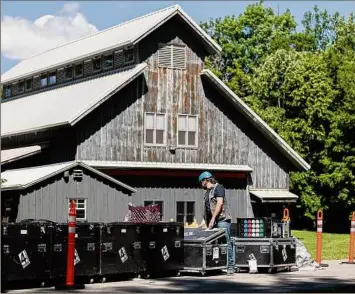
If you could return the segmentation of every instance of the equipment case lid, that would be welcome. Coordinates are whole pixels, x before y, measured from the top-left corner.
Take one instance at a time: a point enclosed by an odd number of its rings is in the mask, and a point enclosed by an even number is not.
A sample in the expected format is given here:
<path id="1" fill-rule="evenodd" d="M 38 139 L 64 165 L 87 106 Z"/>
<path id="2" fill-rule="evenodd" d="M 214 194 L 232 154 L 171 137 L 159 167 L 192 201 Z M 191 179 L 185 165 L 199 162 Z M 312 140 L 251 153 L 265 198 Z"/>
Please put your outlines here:
<path id="1" fill-rule="evenodd" d="M 214 229 L 191 228 L 185 228 L 184 231 L 184 242 L 187 243 L 200 243 L 205 244 L 210 243 L 225 236 L 225 229 L 216 228 Z"/>

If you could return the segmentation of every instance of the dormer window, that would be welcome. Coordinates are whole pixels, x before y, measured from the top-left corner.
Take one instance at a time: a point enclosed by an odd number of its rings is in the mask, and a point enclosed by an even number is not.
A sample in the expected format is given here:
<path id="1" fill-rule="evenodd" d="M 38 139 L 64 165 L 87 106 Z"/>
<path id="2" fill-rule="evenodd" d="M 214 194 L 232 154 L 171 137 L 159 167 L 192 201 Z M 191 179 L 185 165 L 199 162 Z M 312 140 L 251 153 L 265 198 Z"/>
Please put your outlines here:
<path id="1" fill-rule="evenodd" d="M 76 78 L 79 77 L 83 76 L 83 63 L 80 63 L 75 65 L 74 74 Z"/>
<path id="2" fill-rule="evenodd" d="M 101 70 L 101 58 L 99 57 L 97 57 L 93 59 L 93 71 L 97 71 Z"/>
<path id="3" fill-rule="evenodd" d="M 25 84 L 24 80 L 20 80 L 22 81 L 19 81 L 18 86 L 18 93 L 23 93 L 25 89 Z"/>
<path id="4" fill-rule="evenodd" d="M 110 55 L 105 55 L 102 57 L 103 63 L 103 67 L 104 69 L 111 68 L 113 65 L 113 54 L 108 54 Z"/>
<path id="5" fill-rule="evenodd" d="M 32 79 L 27 79 L 26 81 L 25 88 L 26 86 L 26 91 L 28 91 L 32 90 Z"/>
<path id="6" fill-rule="evenodd" d="M 47 74 L 42 74 L 40 78 L 40 83 L 41 87 L 46 87 L 47 85 Z"/>
<path id="7" fill-rule="evenodd" d="M 5 86 L 4 89 L 4 97 L 6 98 L 10 97 L 12 92 L 11 89 L 11 85 L 7 85 L 9 86 Z"/>
<path id="8" fill-rule="evenodd" d="M 49 86 L 50 85 L 56 84 L 56 74 L 57 73 L 53 72 L 51 73 L 50 73 L 48 78 L 49 82 Z"/>
<path id="9" fill-rule="evenodd" d="M 124 60 L 125 64 L 128 64 L 133 62 L 134 60 L 134 49 L 133 47 L 125 50 L 124 51 Z"/>
<path id="10" fill-rule="evenodd" d="M 65 79 L 68 80 L 73 78 L 73 67 L 71 66 L 69 66 L 64 69 L 65 73 Z"/>

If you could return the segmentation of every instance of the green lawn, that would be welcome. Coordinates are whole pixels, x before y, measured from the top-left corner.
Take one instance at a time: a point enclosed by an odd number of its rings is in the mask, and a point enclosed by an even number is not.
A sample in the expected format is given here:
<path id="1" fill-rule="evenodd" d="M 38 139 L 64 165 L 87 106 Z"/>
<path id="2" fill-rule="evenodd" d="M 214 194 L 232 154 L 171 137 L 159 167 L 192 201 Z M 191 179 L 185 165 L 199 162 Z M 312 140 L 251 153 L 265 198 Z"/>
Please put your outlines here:
<path id="1" fill-rule="evenodd" d="M 349 253 L 349 234 L 338 234 L 322 233 L 322 260 L 335 260 L 348 259 Z M 292 235 L 298 238 L 306 247 L 309 252 L 312 256 L 312 258 L 315 258 L 316 248 L 316 232 L 308 231 L 302 231 L 292 230 Z"/>

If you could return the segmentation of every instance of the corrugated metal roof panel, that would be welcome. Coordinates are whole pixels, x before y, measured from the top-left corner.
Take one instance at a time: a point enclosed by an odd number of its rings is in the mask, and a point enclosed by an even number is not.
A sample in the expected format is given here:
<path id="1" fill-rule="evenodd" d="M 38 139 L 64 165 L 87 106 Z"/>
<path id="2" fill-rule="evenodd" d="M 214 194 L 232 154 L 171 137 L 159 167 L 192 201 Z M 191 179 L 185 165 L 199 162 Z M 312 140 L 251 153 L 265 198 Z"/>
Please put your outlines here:
<path id="1" fill-rule="evenodd" d="M 3 83 L 29 75 L 33 74 L 66 64 L 67 63 L 103 52 L 107 50 L 114 49 L 135 43 L 148 34 L 153 30 L 176 14 L 180 14 L 202 38 L 210 47 L 217 51 L 221 50 L 220 46 L 207 35 L 181 8 L 178 4 L 173 6 L 163 9 L 137 18 L 99 32 L 71 42 L 28 58 L 22 61 L 18 64 L 2 75 L 1 79 Z"/>
<path id="2" fill-rule="evenodd" d="M 144 169 L 168 169 L 175 170 L 179 169 L 184 170 L 196 170 L 225 171 L 237 171 L 252 172 L 252 168 L 246 165 L 240 165 L 218 164 L 212 164 L 190 163 L 176 163 L 154 162 L 149 162 L 127 161 L 88 161 L 84 160 L 83 162 L 88 165 L 97 168 L 105 169 L 114 168 L 121 168 Z"/>
<path id="3" fill-rule="evenodd" d="M 261 200 L 263 202 L 295 202 L 298 198 L 298 196 L 284 189 L 249 189 L 249 193 L 255 196 Z"/>
<path id="4" fill-rule="evenodd" d="M 1 184 L 1 189 L 6 190 L 23 189 L 45 180 L 60 173 L 70 169 L 74 167 L 79 166 L 91 171 L 100 176 L 107 179 L 113 183 L 119 186 L 126 188 L 132 192 L 136 192 L 137 190 L 107 175 L 81 162 L 77 162 L 68 162 L 56 164 L 35 167 L 18 169 L 14 170 L 8 170 L 2 173 L 1 174 L 1 179 L 6 181 Z"/>
<path id="5" fill-rule="evenodd" d="M 16 148 L 4 150 L 1 150 L 1 162 L 2 164 L 21 159 L 22 158 L 30 156 L 41 152 L 42 149 L 46 147 L 46 146 L 35 145 L 33 146 L 29 146 Z"/>
<path id="6" fill-rule="evenodd" d="M 5 136 L 43 129 L 51 127 L 69 124 L 73 125 L 80 119 L 91 111 L 140 74 L 145 68 L 147 64 L 143 63 L 117 73 L 92 79 L 32 95 L 26 97 L 1 103 L 1 136 Z"/>
<path id="7" fill-rule="evenodd" d="M 304 170 L 308 170 L 311 168 L 309 164 L 288 144 L 258 115 L 240 98 L 229 88 L 210 70 L 204 69 L 201 73 L 201 75 L 207 77 L 212 83 L 218 89 L 228 97 L 241 112 L 244 113 L 251 123 L 253 124 L 270 139 L 271 139 L 274 144 L 279 147 L 279 149 L 299 167 Z"/>

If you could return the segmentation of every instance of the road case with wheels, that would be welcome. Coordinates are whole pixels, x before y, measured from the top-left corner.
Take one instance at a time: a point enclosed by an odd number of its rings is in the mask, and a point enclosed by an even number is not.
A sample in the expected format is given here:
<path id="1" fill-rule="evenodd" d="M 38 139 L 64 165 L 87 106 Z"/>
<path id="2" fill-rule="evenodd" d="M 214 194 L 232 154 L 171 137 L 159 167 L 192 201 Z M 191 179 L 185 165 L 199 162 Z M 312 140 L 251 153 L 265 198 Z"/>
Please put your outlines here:
<path id="1" fill-rule="evenodd" d="M 293 238 L 262 238 L 258 239 L 254 238 L 250 239 L 246 238 L 232 238 L 234 246 L 235 258 L 235 265 L 236 271 L 249 268 L 249 264 L 248 260 L 256 260 L 258 269 L 267 269 L 269 273 L 276 271 L 276 269 L 285 269 L 290 270 L 292 266 L 296 266 L 296 240 Z"/>
<path id="2" fill-rule="evenodd" d="M 207 271 L 220 271 L 227 268 L 227 259 L 228 253 L 225 234 L 225 229 L 214 229 L 210 230 L 200 229 L 185 229 L 184 236 L 184 268 L 181 272 L 197 272 L 205 275 Z"/>

